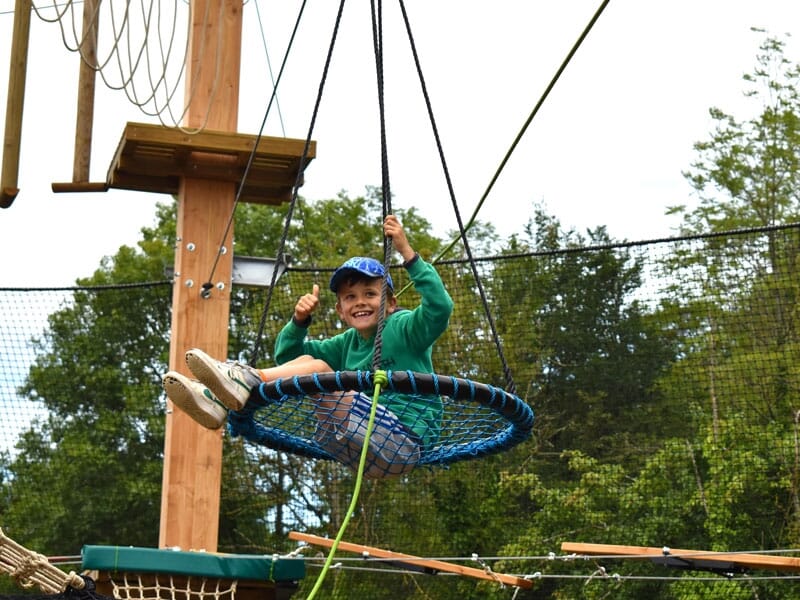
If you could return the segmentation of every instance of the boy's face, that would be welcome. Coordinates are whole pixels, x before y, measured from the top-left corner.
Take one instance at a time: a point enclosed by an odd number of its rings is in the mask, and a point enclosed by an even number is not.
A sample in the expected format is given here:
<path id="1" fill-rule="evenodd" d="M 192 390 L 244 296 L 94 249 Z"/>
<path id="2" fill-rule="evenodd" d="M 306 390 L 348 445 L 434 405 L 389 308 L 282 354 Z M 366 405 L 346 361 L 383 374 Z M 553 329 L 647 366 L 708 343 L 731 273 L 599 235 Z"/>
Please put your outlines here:
<path id="1" fill-rule="evenodd" d="M 344 281 L 340 283 L 337 292 L 336 310 L 342 320 L 349 326 L 357 330 L 362 337 L 367 338 L 371 337 L 377 330 L 380 308 L 383 279 L 376 278 L 350 282 Z M 390 314 L 396 308 L 396 300 L 393 295 L 388 295 L 386 302 L 386 313 Z"/>

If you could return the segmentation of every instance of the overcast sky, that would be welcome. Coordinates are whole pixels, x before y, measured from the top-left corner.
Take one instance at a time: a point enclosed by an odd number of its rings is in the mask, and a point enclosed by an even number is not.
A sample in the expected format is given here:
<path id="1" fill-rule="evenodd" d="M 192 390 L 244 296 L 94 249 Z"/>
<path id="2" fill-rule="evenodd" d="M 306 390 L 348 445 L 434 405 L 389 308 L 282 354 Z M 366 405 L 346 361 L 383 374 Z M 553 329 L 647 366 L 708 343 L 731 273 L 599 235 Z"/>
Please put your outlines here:
<path id="1" fill-rule="evenodd" d="M 707 139 L 712 126 L 707 110 L 713 105 L 744 119 L 753 112 L 743 98 L 742 74 L 751 72 L 764 35 L 751 32 L 757 26 L 776 36 L 800 31 L 800 3 L 795 0 L 611 0 L 525 135 L 478 215 L 506 235 L 520 230 L 535 203 L 541 203 L 566 226 L 583 230 L 605 224 L 613 238 L 632 240 L 668 236 L 677 223 L 664 216 L 666 206 L 693 202 L 682 174 L 694 157 L 693 143 Z M 405 0 L 461 215 L 469 218 L 508 149 L 566 55 L 602 2 L 598 1 L 527 0 L 484 2 L 465 0 Z M 59 25 L 32 18 L 18 196 L 12 207 L 0 211 L 0 248 L 3 258 L 1 287 L 71 285 L 77 277 L 90 275 L 102 257 L 139 240 L 141 227 L 153 225 L 155 205 L 168 197 L 116 190 L 94 194 L 52 194 L 51 183 L 71 180 L 79 58 L 65 48 Z M 332 198 L 341 189 L 355 196 L 380 181 L 380 151 L 369 1 L 347 2 L 313 137 L 317 142 L 317 157 L 308 168 L 301 194 L 310 199 Z M 384 2 L 384 42 L 388 156 L 394 207 L 416 207 L 443 232 L 457 227 L 397 5 Z M 306 138 L 338 2 L 309 1 L 278 94 L 282 124 L 273 106 L 264 134 Z M 265 47 L 277 74 L 300 1 L 248 0 L 244 6 L 243 63 L 239 132 L 258 134 L 271 90 Z M 103 181 L 126 122 L 158 123 L 98 78 L 91 180 Z M 0 0 L 0 107 L 6 105 L 14 0 Z M 789 40 L 788 59 L 800 63 L 797 40 Z M 159 25 L 165 40 L 169 29 L 164 18 Z M 186 19 L 183 2 L 178 19 Z"/>

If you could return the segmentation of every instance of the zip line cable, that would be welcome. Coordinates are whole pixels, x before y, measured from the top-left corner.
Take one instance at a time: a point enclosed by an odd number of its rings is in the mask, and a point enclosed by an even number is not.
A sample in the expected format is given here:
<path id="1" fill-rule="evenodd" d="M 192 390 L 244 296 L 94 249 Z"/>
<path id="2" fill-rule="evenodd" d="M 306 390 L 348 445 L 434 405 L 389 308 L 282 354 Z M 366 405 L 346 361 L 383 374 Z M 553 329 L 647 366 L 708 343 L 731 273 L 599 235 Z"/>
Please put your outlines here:
<path id="1" fill-rule="evenodd" d="M 466 227 L 468 231 L 473 225 L 477 215 L 517 146 L 540 109 L 569 63 L 581 45 L 608 4 L 610 0 L 604 0 L 596 11 L 563 61 L 528 117 L 504 156 L 481 197 Z M 447 254 L 454 246 L 458 239 L 456 238 L 434 259 L 434 263 Z"/>

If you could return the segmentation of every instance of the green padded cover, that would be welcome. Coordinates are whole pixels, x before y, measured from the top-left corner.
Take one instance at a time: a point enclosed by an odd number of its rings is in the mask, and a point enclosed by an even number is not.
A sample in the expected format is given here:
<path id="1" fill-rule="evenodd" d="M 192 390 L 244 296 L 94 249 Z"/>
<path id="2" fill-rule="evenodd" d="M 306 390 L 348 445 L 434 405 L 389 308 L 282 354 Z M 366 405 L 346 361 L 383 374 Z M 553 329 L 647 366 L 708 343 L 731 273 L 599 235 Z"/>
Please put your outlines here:
<path id="1" fill-rule="evenodd" d="M 297 580 L 305 577 L 305 566 L 303 558 L 275 558 L 264 555 L 244 555 L 133 547 L 84 545 L 82 549 L 82 569 L 115 572 L 176 574 L 240 580 L 275 581 Z"/>

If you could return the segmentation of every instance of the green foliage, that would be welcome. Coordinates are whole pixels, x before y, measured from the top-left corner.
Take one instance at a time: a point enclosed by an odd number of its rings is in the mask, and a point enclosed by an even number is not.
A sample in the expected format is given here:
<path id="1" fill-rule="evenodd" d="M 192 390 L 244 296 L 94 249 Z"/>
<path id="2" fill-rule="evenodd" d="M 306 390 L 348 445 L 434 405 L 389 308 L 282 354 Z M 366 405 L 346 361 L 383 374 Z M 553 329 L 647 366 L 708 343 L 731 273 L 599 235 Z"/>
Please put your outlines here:
<path id="1" fill-rule="evenodd" d="M 716 550 L 795 549 L 800 541 L 800 406 L 800 330 L 798 326 L 800 234 L 796 228 L 689 238 L 672 243 L 660 262 L 634 244 L 615 244 L 602 226 L 580 235 L 536 208 L 521 233 L 506 241 L 505 256 L 478 266 L 444 260 L 439 270 L 457 302 L 451 325 L 433 355 L 437 370 L 501 386 L 512 383 L 537 414 L 534 439 L 500 455 L 365 484 L 346 538 L 422 556 L 504 556 L 492 566 L 497 571 L 566 576 L 535 579 L 533 590 L 517 598 L 796 598 L 792 582 L 719 579 L 710 583 L 694 571 L 678 572 L 643 561 L 584 561 L 549 556 L 563 541 Z M 73 553 L 83 543 L 156 545 L 164 429 L 160 378 L 168 358 L 170 291 L 165 283 L 131 293 L 79 290 L 52 314 L 21 393 L 48 409 L 48 417 L 24 432 L 15 451 L 0 456 L 0 525 L 22 542 L 47 553 Z M 787 223 L 798 218 L 800 70 L 783 58 L 784 43 L 769 37 L 762 46 L 755 71 L 744 79 L 762 112 L 745 122 L 712 108 L 717 125 L 709 140 L 696 144 L 698 157 L 686 175 L 701 199 L 696 210 L 671 209 L 684 217 L 682 233 L 694 234 Z M 229 356 L 270 365 L 271 339 L 290 316 L 295 299 L 317 282 L 324 292 L 312 335 L 328 336 L 341 330 L 326 283 L 332 270 L 351 254 L 384 257 L 379 192 L 369 187 L 364 197 L 299 202 L 287 228 L 285 207 L 238 206 L 234 249 L 240 256 L 290 255 L 293 271 L 269 290 L 232 290 Z M 348 509 L 354 475 L 340 466 L 256 448 L 225 438 L 219 549 L 232 552 L 268 552 L 287 548 L 286 533 L 293 529 L 334 536 Z M 325 598 L 507 598 L 510 594 L 495 584 L 414 574 L 370 573 L 338 569 L 324 583 Z M 175 206 L 160 206 L 155 227 L 144 230 L 138 249 L 123 247 L 81 285 L 99 285 L 162 280 L 173 259 Z M 430 261 L 447 247 L 416 209 L 399 212 L 415 248 Z M 499 242 L 491 226 L 479 224 L 468 233 L 472 250 L 490 252 Z M 413 306 L 418 301 L 401 268 L 393 271 L 401 305 Z M 317 572 L 312 564 L 300 595 L 312 589 Z M 463 246 L 453 246 L 445 258 L 465 257 Z"/>
<path id="2" fill-rule="evenodd" d="M 168 334 L 169 289 L 162 284 L 129 293 L 102 294 L 87 290 L 75 291 L 72 300 L 50 316 L 47 334 L 36 342 L 37 358 L 20 392 L 49 409 L 49 416 L 20 437 L 16 458 L 8 464 L 10 499 L 2 518 L 11 536 L 33 547 L 60 554 L 74 554 L 83 543 L 116 543 L 156 545 L 158 536 L 151 524 L 158 519 L 164 426 L 160 383 L 161 361 L 166 354 Z M 149 281 L 163 276 L 158 251 L 149 257 L 123 246 L 113 261 L 107 258 L 93 278 L 80 282 L 84 285 L 103 285 L 113 282 Z M 128 517 L 120 520 L 120 507 Z"/>
<path id="3" fill-rule="evenodd" d="M 684 175 L 698 194 L 700 205 L 690 212 L 683 206 L 674 207 L 673 212 L 684 216 L 684 231 L 693 233 L 772 225 L 795 221 L 800 214 L 798 204 L 800 189 L 800 96 L 798 92 L 800 68 L 784 57 L 785 41 L 768 36 L 761 46 L 754 72 L 743 76 L 748 87 L 746 92 L 760 112 L 757 116 L 741 122 L 718 108 L 710 108 L 710 114 L 717 125 L 709 140 L 694 144 L 698 157 Z"/>
<path id="4" fill-rule="evenodd" d="M 20 393 L 47 408 L 49 416 L 21 436 L 14 457 L 4 457 L 0 508 L 3 525 L 22 542 L 48 553 L 74 553 L 83 543 L 157 546 L 164 428 L 164 400 L 160 382 L 168 357 L 171 289 L 165 280 L 172 264 L 175 241 L 175 205 L 159 205 L 155 226 L 145 229 L 138 249 L 122 246 L 114 257 L 106 257 L 92 277 L 79 281 L 82 286 L 100 286 L 74 291 L 71 299 L 51 315 L 45 337 L 36 341 L 37 358 Z M 331 465 L 247 447 L 241 440 L 225 439 L 219 545 L 222 550 L 267 553 L 284 544 L 289 529 L 313 530 L 320 523 L 338 522 L 345 505 L 331 501 L 350 480 L 350 473 Z M 370 198 L 343 198 L 307 204 L 301 199 L 284 248 L 294 265 L 313 264 L 321 268 L 318 281 L 326 294 L 328 272 L 342 262 L 344 254 L 382 254 L 379 206 L 373 189 Z M 274 256 L 280 247 L 286 219 L 283 208 L 243 205 L 237 208 L 236 253 L 241 255 Z M 249 360 L 258 332 L 252 325 L 259 322 L 266 301 L 264 291 L 236 288 L 232 295 L 230 346 L 232 356 Z M 282 283 L 274 288 L 273 309 L 267 320 L 268 340 L 286 322 L 296 297 L 309 290 Z M 413 210 L 399 212 L 418 250 L 432 256 L 442 245 L 429 231 L 430 225 Z M 129 292 L 104 286 L 144 281 L 158 282 Z M 268 513 L 274 528 L 265 535 L 264 518 Z M 333 303 L 327 293 L 324 310 L 332 315 Z M 270 346 L 260 361 L 269 363 Z M 326 231 L 325 235 L 308 236 L 310 231 Z"/>
<path id="5" fill-rule="evenodd" d="M 626 248 L 612 248 L 604 228 L 589 232 L 589 244 L 600 248 L 592 252 L 572 252 L 558 248 L 579 248 L 588 242 L 572 231 L 562 232 L 557 221 L 538 210 L 528 227 L 528 239 L 515 239 L 511 252 L 532 252 L 524 261 L 525 280 L 513 276 L 520 268 L 518 260 L 501 263 L 492 273 L 493 308 L 506 318 L 499 321 L 502 332 L 509 338 L 522 327 L 533 328 L 535 344 L 510 345 L 511 362 L 521 367 L 515 378 L 538 413 L 537 432 L 542 451 L 560 452 L 567 448 L 586 451 L 625 463 L 641 455 L 639 449 L 652 434 L 647 424 L 657 419 L 661 430 L 681 429 L 682 417 L 664 403 L 655 384 L 676 353 L 671 335 L 663 333 L 661 324 L 650 319 L 634 295 L 641 284 L 642 261 Z"/>

